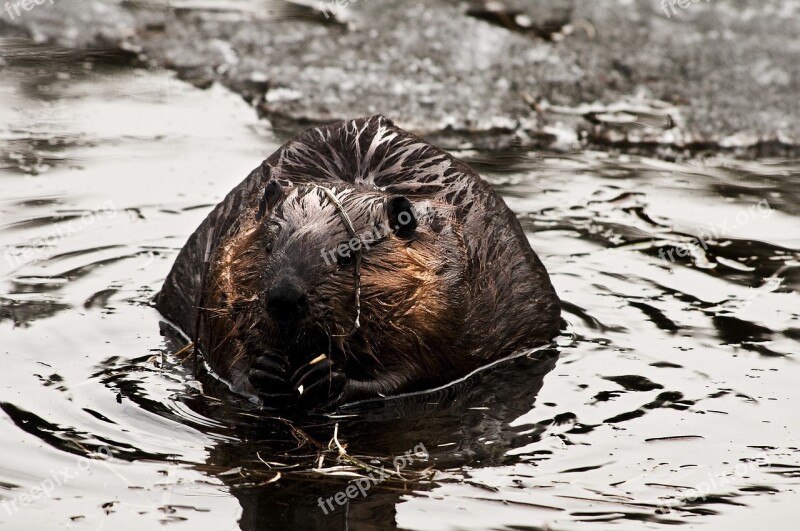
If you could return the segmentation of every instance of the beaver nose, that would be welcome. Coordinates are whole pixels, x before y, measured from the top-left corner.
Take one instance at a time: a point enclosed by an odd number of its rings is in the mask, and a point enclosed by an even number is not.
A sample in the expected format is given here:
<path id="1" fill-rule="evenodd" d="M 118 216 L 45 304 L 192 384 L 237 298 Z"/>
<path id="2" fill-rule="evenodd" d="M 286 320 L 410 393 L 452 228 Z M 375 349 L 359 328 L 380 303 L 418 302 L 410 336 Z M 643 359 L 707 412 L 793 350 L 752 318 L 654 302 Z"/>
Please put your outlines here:
<path id="1" fill-rule="evenodd" d="M 307 313 L 308 308 L 306 296 L 303 290 L 296 284 L 289 280 L 283 280 L 268 290 L 267 309 L 277 319 L 281 321 L 292 321 L 297 320 L 302 317 Z"/>

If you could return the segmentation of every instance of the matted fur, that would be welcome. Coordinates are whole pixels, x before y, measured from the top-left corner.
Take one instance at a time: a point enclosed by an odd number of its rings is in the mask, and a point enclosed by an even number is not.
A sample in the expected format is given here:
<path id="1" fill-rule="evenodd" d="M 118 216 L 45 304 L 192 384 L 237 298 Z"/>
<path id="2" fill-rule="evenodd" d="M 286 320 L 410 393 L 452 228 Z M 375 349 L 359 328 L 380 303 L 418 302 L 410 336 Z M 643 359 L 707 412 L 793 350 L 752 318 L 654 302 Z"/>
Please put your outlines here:
<path id="1" fill-rule="evenodd" d="M 157 300 L 160 312 L 192 336 L 206 250 L 211 249 L 211 266 L 202 291 L 204 300 L 199 338 L 200 348 L 212 368 L 241 392 L 251 392 L 246 376 L 254 357 L 290 343 L 303 350 L 303 337 L 286 337 L 265 309 L 265 294 L 277 279 L 289 275 L 309 294 L 310 312 L 299 332 L 323 332 L 331 343 L 332 362 L 353 384 L 341 399 L 422 389 L 456 379 L 480 366 L 522 349 L 545 343 L 558 333 L 559 301 L 542 264 L 531 249 L 517 219 L 495 193 L 469 167 L 379 115 L 308 130 L 279 149 L 264 162 L 272 169 L 268 178 L 257 168 L 220 203 L 189 239 L 179 255 Z M 335 190 L 359 235 L 386 222 L 386 200 L 400 194 L 433 215 L 423 218 L 411 239 L 388 234 L 362 253 L 361 329 L 354 331 L 355 303 L 352 269 L 323 261 L 321 253 L 351 239 L 334 206 L 316 184 Z M 270 177 L 284 188 L 280 201 L 260 219 L 256 219 L 260 201 Z"/>

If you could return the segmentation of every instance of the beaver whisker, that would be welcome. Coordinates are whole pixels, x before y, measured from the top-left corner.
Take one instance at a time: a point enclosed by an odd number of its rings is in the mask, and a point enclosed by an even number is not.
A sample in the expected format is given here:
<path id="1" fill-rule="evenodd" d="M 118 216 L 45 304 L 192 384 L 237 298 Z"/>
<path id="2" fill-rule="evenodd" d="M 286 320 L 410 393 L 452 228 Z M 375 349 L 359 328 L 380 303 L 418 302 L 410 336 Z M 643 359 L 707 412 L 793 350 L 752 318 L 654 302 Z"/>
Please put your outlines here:
<path id="1" fill-rule="evenodd" d="M 216 342 L 216 344 L 212 343 L 213 346 L 209 352 L 209 356 L 212 356 L 215 352 L 226 344 L 230 340 L 236 341 L 236 336 L 241 325 L 240 321 L 238 319 L 234 325 L 229 331 L 223 338 L 222 341 Z M 210 335 L 213 334 L 213 327 L 209 327 L 211 328 Z"/>
<path id="2" fill-rule="evenodd" d="M 370 342 L 368 338 L 363 338 L 367 347 L 366 349 L 361 349 L 357 352 L 353 351 L 353 346 L 350 342 L 345 350 L 345 355 L 347 359 L 355 360 L 355 361 L 359 366 L 368 371 L 371 369 L 378 369 L 384 371 L 388 369 L 380 358 L 375 355 L 373 346 Z M 372 367 L 366 362 L 369 360 L 376 364 L 376 367 Z"/>
<path id="3" fill-rule="evenodd" d="M 244 359 L 248 352 L 247 346 L 240 341 L 236 339 L 232 340 L 234 353 L 231 359 L 231 364 L 233 365 L 237 364 Z"/>
<path id="4" fill-rule="evenodd" d="M 209 313 L 215 317 L 221 317 L 228 316 L 232 315 L 232 310 L 225 308 L 203 308 L 203 310 Z"/>
<path id="5" fill-rule="evenodd" d="M 323 321 L 324 326 L 324 330 L 325 336 L 327 340 L 327 347 L 326 356 L 330 359 L 332 355 L 332 340 L 329 327 L 327 322 Z"/>

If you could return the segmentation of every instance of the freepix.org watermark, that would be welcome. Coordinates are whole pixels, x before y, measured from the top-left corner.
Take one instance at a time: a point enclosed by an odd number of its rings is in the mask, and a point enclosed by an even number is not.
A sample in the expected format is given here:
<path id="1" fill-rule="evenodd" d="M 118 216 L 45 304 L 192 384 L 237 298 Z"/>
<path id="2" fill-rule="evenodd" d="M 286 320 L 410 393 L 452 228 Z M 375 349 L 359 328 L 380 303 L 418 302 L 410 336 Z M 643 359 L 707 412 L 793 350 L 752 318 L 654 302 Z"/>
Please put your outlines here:
<path id="1" fill-rule="evenodd" d="M 331 265 L 338 262 L 340 258 L 349 258 L 352 252 L 356 252 L 364 249 L 369 251 L 370 245 L 386 237 L 395 230 L 397 230 L 409 224 L 415 219 L 421 221 L 432 218 L 434 214 L 434 207 L 426 207 L 420 208 L 412 207 L 413 211 L 413 215 L 408 212 L 401 212 L 397 218 L 398 225 L 392 227 L 388 220 L 379 225 L 376 225 L 372 230 L 365 232 L 359 236 L 330 249 L 321 249 L 321 255 L 327 265 Z"/>
<path id="2" fill-rule="evenodd" d="M 689 8 L 692 4 L 699 3 L 703 1 L 707 3 L 711 0 L 661 0 L 660 6 L 664 13 L 667 18 L 670 18 L 673 14 L 677 14 L 677 10 L 676 6 L 684 10 Z M 670 8 L 672 12 L 670 14 Z"/>
<path id="3" fill-rule="evenodd" d="M 8 1 L 4 3 L 3 10 L 11 21 L 18 17 L 22 16 L 23 12 L 28 12 L 36 7 L 46 3 L 54 6 L 54 0 L 17 0 L 15 1 Z"/>
<path id="4" fill-rule="evenodd" d="M 8 248 L 3 255 L 10 266 L 17 267 L 25 263 L 46 258 L 52 254 L 52 249 L 56 243 L 64 238 L 71 236 L 92 225 L 101 217 L 112 218 L 116 216 L 118 211 L 110 198 L 94 210 L 86 212 L 79 217 L 56 225 L 53 231 L 46 236 L 37 238 L 16 249 Z"/>
<path id="5" fill-rule="evenodd" d="M 50 476 L 44 479 L 37 485 L 18 494 L 15 498 L 3 500 L 0 504 L 9 516 L 13 516 L 21 509 L 30 505 L 40 499 L 51 498 L 55 489 L 64 486 L 74 479 L 88 472 L 94 466 L 96 461 L 105 461 L 113 457 L 111 451 L 108 447 L 102 446 L 90 458 L 82 457 L 76 460 L 73 465 L 68 465 L 59 470 L 52 470 Z"/>
<path id="6" fill-rule="evenodd" d="M 682 258 L 691 255 L 691 248 L 701 247 L 705 250 L 708 250 L 707 240 L 715 240 L 724 235 L 758 217 L 767 218 L 771 216 L 773 212 L 769 203 L 766 199 L 764 199 L 746 209 L 738 212 L 733 223 L 728 218 L 719 223 L 714 223 L 704 230 L 697 236 L 682 244 L 676 249 L 671 249 L 660 248 L 658 254 L 661 260 L 675 262 L 675 255 Z"/>
<path id="7" fill-rule="evenodd" d="M 390 477 L 390 473 L 386 471 L 385 466 L 381 466 L 380 468 L 370 472 L 366 477 L 359 478 L 345 488 L 334 495 L 326 499 L 318 497 L 318 505 L 325 515 L 336 510 L 334 503 L 338 506 L 343 506 L 351 499 L 361 496 L 366 496 L 370 488 L 381 483 Z M 393 461 L 394 470 L 398 473 L 416 460 L 427 461 L 430 456 L 423 443 L 419 443 L 411 450 L 406 451 L 403 455 L 396 457 Z"/>
<path id="8" fill-rule="evenodd" d="M 708 476 L 707 480 L 700 483 L 683 493 L 678 498 L 658 504 L 658 511 L 662 514 L 669 514 L 674 510 L 678 509 L 686 503 L 691 503 L 699 501 L 705 501 L 708 495 L 712 494 L 732 485 L 760 467 L 769 467 L 768 456 L 763 452 L 747 463 L 741 463 L 737 464 L 732 473 L 726 475 L 720 474 L 713 476 Z"/>

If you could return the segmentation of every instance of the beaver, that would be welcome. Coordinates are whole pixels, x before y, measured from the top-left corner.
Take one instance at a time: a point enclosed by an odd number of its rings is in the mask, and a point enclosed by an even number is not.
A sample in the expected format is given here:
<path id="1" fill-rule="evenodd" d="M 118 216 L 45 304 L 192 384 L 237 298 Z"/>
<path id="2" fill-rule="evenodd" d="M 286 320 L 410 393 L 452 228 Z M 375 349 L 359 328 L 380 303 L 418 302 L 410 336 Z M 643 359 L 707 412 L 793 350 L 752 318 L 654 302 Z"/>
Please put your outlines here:
<path id="1" fill-rule="evenodd" d="M 326 410 L 350 402 L 434 388 L 460 378 L 481 367 L 519 351 L 547 343 L 559 332 L 560 303 L 544 266 L 530 246 L 518 220 L 492 188 L 465 164 L 380 115 L 309 129 L 279 148 L 218 204 L 182 248 L 156 300 L 159 312 L 193 339 L 208 368 L 239 394 L 258 397 L 264 406 L 296 407 L 306 411 Z"/>

